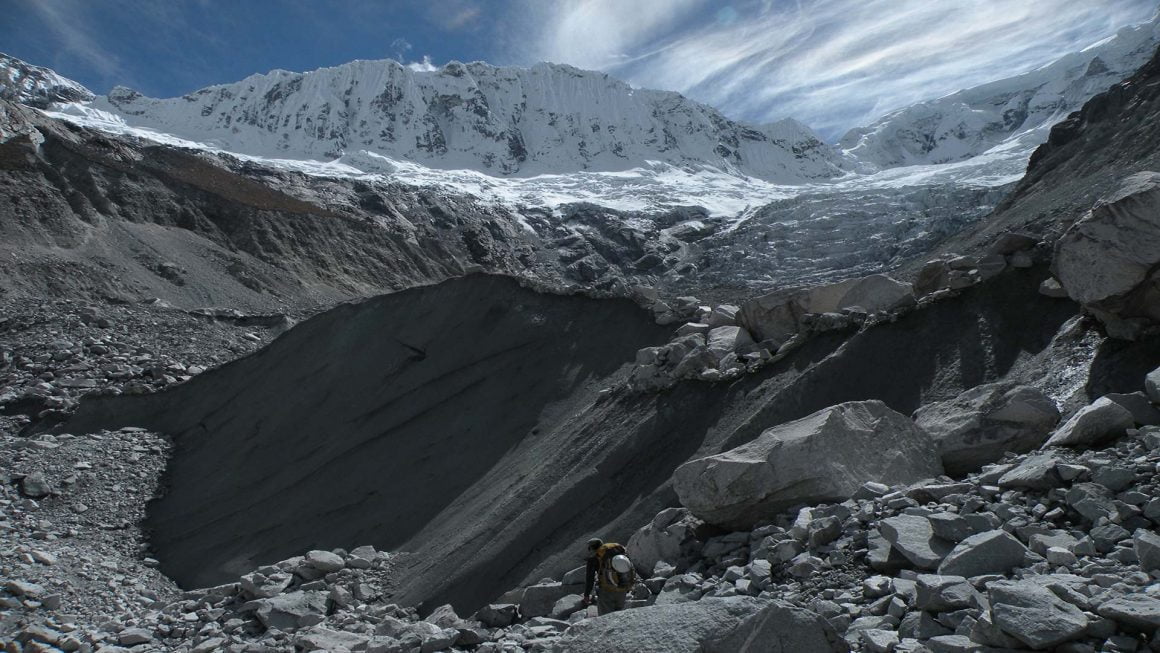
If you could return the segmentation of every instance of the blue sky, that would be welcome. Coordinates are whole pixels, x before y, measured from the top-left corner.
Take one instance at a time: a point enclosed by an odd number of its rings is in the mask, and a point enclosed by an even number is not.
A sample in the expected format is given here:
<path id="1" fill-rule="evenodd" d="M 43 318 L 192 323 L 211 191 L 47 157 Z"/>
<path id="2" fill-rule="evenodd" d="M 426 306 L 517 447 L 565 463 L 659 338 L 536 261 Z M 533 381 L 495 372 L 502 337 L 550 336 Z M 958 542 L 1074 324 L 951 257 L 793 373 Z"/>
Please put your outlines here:
<path id="1" fill-rule="evenodd" d="M 543 59 L 603 70 L 639 86 L 675 90 L 715 106 L 731 117 L 760 123 L 793 115 L 831 139 L 891 109 L 1034 68 L 1154 15 L 1158 0 L 309 0 L 0 0 L 0 50 L 59 72 L 101 93 L 120 83 L 152 96 L 167 97 L 277 68 L 302 71 L 358 59 L 394 58 L 421 68 L 427 62 L 483 60 L 502 65 L 528 65 Z"/>

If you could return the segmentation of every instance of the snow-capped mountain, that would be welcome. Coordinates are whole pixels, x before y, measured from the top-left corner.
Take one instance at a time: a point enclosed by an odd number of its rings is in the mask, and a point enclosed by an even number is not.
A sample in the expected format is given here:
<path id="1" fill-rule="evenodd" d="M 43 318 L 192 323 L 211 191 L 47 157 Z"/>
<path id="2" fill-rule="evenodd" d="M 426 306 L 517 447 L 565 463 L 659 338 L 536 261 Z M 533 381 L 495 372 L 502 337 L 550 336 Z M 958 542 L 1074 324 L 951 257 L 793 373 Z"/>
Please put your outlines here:
<path id="1" fill-rule="evenodd" d="M 0 52 L 0 99 L 7 100 L 36 107 L 43 108 L 54 102 L 83 102 L 93 100 L 94 94 L 82 85 L 58 74 L 50 69 L 33 65 Z"/>
<path id="2" fill-rule="evenodd" d="M 1160 13 L 1151 22 L 1123 28 L 1113 37 L 1033 71 L 913 105 L 886 115 L 869 125 L 851 130 L 840 141 L 840 148 L 863 164 L 878 168 L 956 162 L 978 155 L 1009 140 L 1018 140 L 1027 153 L 1046 139 L 1048 129 L 1093 96 L 1130 75 L 1150 58 L 1160 43 Z"/>
<path id="3" fill-rule="evenodd" d="M 481 63 L 451 63 L 435 71 L 416 71 L 390 61 L 358 61 L 305 73 L 278 71 L 249 77 L 237 83 L 209 87 L 179 98 L 152 99 L 120 86 L 94 102 L 92 107 L 117 113 L 131 126 L 149 128 L 245 154 L 292 159 L 332 160 L 343 156 L 367 159 L 364 153 L 419 163 L 437 169 L 471 169 L 494 175 L 532 175 L 590 170 L 611 171 L 638 168 L 653 160 L 680 166 L 705 166 L 771 181 L 792 183 L 836 177 L 845 171 L 842 157 L 804 125 L 791 119 L 758 127 L 731 121 L 714 109 L 671 92 L 636 89 L 603 73 L 584 71 L 565 65 L 539 64 L 529 68 L 504 68 Z"/>

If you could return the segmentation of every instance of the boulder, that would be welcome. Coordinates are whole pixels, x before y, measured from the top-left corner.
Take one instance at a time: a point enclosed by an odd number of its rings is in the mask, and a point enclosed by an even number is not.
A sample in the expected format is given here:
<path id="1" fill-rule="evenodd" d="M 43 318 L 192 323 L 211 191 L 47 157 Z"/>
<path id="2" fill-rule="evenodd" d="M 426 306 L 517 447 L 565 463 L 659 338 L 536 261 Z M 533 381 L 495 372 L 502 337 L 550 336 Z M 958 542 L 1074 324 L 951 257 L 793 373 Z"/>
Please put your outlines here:
<path id="1" fill-rule="evenodd" d="M 1081 637 L 1088 626 L 1088 619 L 1080 609 L 1062 600 L 1054 592 L 1039 584 L 1028 581 L 1010 582 L 1002 581 L 988 584 L 988 589 L 993 621 L 1004 633 L 1013 637 L 1035 650 L 1049 649 L 1059 644 Z"/>
<path id="2" fill-rule="evenodd" d="M 914 414 L 915 422 L 930 434 L 937 444 L 946 473 L 957 476 L 978 470 L 985 464 L 999 460 L 1007 452 L 1025 453 L 1040 446 L 1060 420 L 1059 410 L 1051 398 L 1035 388 L 997 383 L 974 387 L 951 400 L 925 405 Z"/>
<path id="3" fill-rule="evenodd" d="M 309 651 L 360 650 L 368 645 L 369 637 L 351 632 L 335 630 L 317 626 L 308 630 L 300 632 L 293 639 L 296 650 Z"/>
<path id="4" fill-rule="evenodd" d="M 869 480 L 896 485 L 940 475 L 943 471 L 937 451 L 927 435 L 905 416 L 895 412 L 880 401 L 862 401 L 831 406 L 806 417 L 768 429 L 751 442 L 721 454 L 690 461 L 674 471 L 674 487 L 682 503 L 694 515 L 710 523 L 743 531 L 796 504 L 844 501 Z"/>
<path id="5" fill-rule="evenodd" d="M 1049 438 L 1044 446 L 1082 446 L 1098 444 L 1123 435 L 1127 429 L 1135 425 L 1134 417 L 1127 409 L 1106 397 L 1102 397 L 1091 404 L 1081 409 Z"/>
<path id="6" fill-rule="evenodd" d="M 943 575 L 957 575 L 969 578 L 986 574 L 1004 574 L 1016 567 L 1022 566 L 1029 552 L 1019 540 L 1005 531 L 996 529 L 977 534 L 967 538 L 954 547 L 938 567 L 938 574 Z"/>
<path id="7" fill-rule="evenodd" d="M 306 554 L 304 564 L 325 574 L 343 569 L 345 566 L 345 562 L 342 557 L 330 551 L 316 550 L 312 550 Z"/>
<path id="8" fill-rule="evenodd" d="M 663 561 L 676 565 L 682 558 L 691 554 L 691 547 L 696 546 L 696 530 L 703 523 L 683 508 L 669 508 L 657 514 L 654 519 L 631 536 L 626 545 L 628 553 L 639 573 L 646 577 L 652 574 L 658 562 Z"/>
<path id="9" fill-rule="evenodd" d="M 1070 298 L 1082 304 L 1108 327 L 1109 335 L 1133 339 L 1138 336 L 1141 322 L 1160 322 L 1160 304 L 1156 300 L 1160 287 L 1160 277 L 1154 272 L 1160 261 L 1160 172 L 1139 172 L 1126 178 L 1121 187 L 1073 224 L 1056 242 L 1053 269 Z"/>
<path id="10" fill-rule="evenodd" d="M 524 592 L 520 606 L 520 612 L 525 618 L 550 615 L 557 601 L 571 593 L 572 586 L 567 586 L 556 582 L 528 586 Z"/>
<path id="11" fill-rule="evenodd" d="M 1026 457 L 1021 463 L 1003 474 L 997 482 L 1000 487 L 1008 488 L 1048 489 L 1060 485 L 1061 479 L 1056 470 L 1059 460 L 1050 454 L 1039 454 Z"/>
<path id="12" fill-rule="evenodd" d="M 474 616 L 474 619 L 479 621 L 486 626 L 490 628 L 503 628 L 509 626 L 516 620 L 518 613 L 518 607 L 513 604 L 489 604 L 478 610 Z"/>
<path id="13" fill-rule="evenodd" d="M 916 567 L 926 570 L 933 570 L 939 567 L 942 560 L 953 549 L 953 544 L 935 536 L 932 526 L 925 516 L 904 514 L 882 520 L 879 527 L 880 532 L 893 548 Z"/>
<path id="14" fill-rule="evenodd" d="M 1138 529 L 1133 536 L 1133 544 L 1141 569 L 1147 573 L 1160 568 L 1160 536 L 1150 530 Z"/>
<path id="15" fill-rule="evenodd" d="M 757 340 L 771 340 L 781 345 L 803 328 L 802 319 L 805 314 L 839 313 L 848 308 L 859 307 L 869 312 L 890 311 L 915 303 L 912 284 L 897 281 L 885 275 L 872 275 L 864 278 L 848 280 L 835 284 L 781 290 L 749 301 L 742 305 L 736 316 L 738 324 L 743 325 Z"/>
<path id="16" fill-rule="evenodd" d="M 753 340 L 744 328 L 736 326 L 718 326 L 708 332 L 708 350 L 719 359 L 746 346 L 754 344 Z"/>
<path id="17" fill-rule="evenodd" d="M 328 593 L 323 591 L 298 591 L 278 595 L 270 598 L 259 599 L 246 604 L 247 609 L 253 609 L 263 626 L 293 633 L 298 628 L 316 625 L 325 619 Z"/>
<path id="18" fill-rule="evenodd" d="M 783 603 L 746 597 L 708 598 L 693 602 L 651 606 L 618 612 L 576 623 L 564 633 L 553 650 L 574 653 L 754 653 L 776 650 L 821 653 L 848 651 L 848 647 L 826 621 L 815 613 Z M 778 648 L 771 648 L 771 642 L 776 642 Z"/>
<path id="19" fill-rule="evenodd" d="M 916 580 L 916 595 L 914 603 L 914 607 L 920 610 L 931 612 L 945 612 L 972 607 L 978 607 L 982 602 L 978 591 L 963 576 L 949 576 L 926 574 L 920 574 Z"/>
<path id="20" fill-rule="evenodd" d="M 1159 367 L 1146 375 L 1145 382 L 1145 389 L 1148 396 L 1153 403 L 1160 404 L 1160 369 Z"/>
<path id="21" fill-rule="evenodd" d="M 736 317 L 740 307 L 733 305 L 723 304 L 715 307 L 706 318 L 706 322 L 709 327 L 730 326 L 736 324 Z"/>
<path id="22" fill-rule="evenodd" d="M 1152 634 L 1160 628 L 1160 599 L 1146 594 L 1133 594 L 1112 599 L 1100 605 L 1097 611 L 1099 615 L 1113 620 L 1134 630 Z"/>

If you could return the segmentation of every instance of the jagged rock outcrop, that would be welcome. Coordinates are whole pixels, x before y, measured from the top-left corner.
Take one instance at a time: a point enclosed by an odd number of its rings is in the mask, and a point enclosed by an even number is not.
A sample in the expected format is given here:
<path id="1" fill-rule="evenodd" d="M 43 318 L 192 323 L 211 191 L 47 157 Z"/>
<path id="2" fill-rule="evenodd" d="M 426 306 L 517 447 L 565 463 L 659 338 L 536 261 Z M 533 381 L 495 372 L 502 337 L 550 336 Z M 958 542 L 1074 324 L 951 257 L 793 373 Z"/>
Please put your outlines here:
<path id="1" fill-rule="evenodd" d="M 1056 243 L 1053 270 L 1070 298 L 1080 303 L 1104 323 L 1110 335 L 1134 340 L 1147 328 L 1160 322 L 1160 173 L 1148 171 L 1129 176 L 1117 191 L 1101 201 L 1067 230 Z"/>
<path id="2" fill-rule="evenodd" d="M 850 497 L 864 482 L 900 483 L 938 475 L 943 472 L 937 450 L 928 435 L 907 418 L 878 401 L 844 403 L 765 431 L 755 440 L 730 451 L 686 463 L 674 471 L 674 487 L 684 507 L 709 523 L 736 528 L 750 526 L 795 504 L 825 501 L 840 501 Z"/>

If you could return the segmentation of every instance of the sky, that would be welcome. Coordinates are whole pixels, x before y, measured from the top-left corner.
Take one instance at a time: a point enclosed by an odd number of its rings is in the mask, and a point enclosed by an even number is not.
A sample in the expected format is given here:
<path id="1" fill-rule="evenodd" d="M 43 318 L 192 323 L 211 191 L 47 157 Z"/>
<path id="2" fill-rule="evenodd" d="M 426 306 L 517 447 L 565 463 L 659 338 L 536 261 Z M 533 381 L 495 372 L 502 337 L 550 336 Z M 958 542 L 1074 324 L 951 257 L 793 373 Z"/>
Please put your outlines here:
<path id="1" fill-rule="evenodd" d="M 673 90 L 714 106 L 731 118 L 759 123 L 794 116 L 830 140 L 891 110 L 1035 68 L 1114 34 L 1119 28 L 1153 18 L 1158 0 L 0 0 L 0 51 L 55 70 L 101 94 L 120 84 L 154 97 L 169 97 L 276 69 L 305 71 L 358 59 L 395 59 L 422 70 L 455 60 L 526 66 L 541 60 L 606 71 L 639 87 Z"/>

